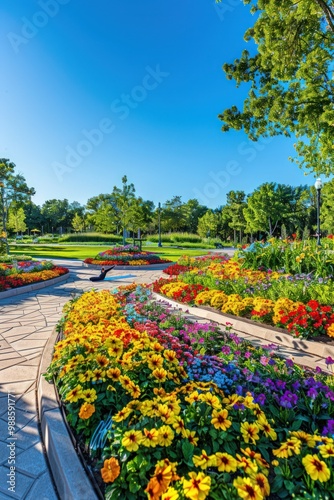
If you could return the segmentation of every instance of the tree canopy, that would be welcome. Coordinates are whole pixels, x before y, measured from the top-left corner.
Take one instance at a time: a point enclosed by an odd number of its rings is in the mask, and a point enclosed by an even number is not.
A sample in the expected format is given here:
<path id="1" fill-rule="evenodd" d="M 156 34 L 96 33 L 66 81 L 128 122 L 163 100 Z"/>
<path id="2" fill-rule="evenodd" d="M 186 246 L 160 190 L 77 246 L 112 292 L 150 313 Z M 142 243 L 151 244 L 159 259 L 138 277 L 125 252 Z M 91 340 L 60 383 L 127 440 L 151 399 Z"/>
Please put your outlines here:
<path id="1" fill-rule="evenodd" d="M 333 69 L 334 47 L 334 0 L 243 0 L 245 4 L 249 4 L 255 17 L 254 25 L 245 32 L 245 40 L 256 44 L 258 52 L 252 55 L 246 50 L 232 63 L 226 63 L 223 67 L 228 79 L 235 80 L 238 86 L 245 82 L 249 91 L 241 110 L 235 104 L 222 112 L 219 116 L 223 123 L 222 130 L 227 131 L 231 129 L 244 130 L 250 139 L 255 141 L 261 137 L 281 135 L 297 137 L 295 145 L 297 155 L 294 160 L 302 167 L 316 173 L 328 175 L 334 172 L 334 150 L 333 146 L 334 126 L 334 86 Z"/>

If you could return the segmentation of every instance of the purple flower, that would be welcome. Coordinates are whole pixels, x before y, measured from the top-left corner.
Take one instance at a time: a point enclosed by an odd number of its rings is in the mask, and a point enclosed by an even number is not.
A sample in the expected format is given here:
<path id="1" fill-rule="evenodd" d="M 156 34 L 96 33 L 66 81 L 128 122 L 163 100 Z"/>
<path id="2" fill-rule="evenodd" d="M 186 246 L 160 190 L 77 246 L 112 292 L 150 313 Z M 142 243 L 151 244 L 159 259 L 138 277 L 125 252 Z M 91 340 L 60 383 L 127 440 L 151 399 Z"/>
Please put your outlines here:
<path id="1" fill-rule="evenodd" d="M 248 359 L 252 356 L 251 352 L 247 351 L 248 352 L 245 352 L 244 356 L 247 360 Z"/>
<path id="2" fill-rule="evenodd" d="M 221 349 L 222 353 L 228 355 L 230 354 L 231 350 L 229 346 L 223 346 Z"/>
<path id="3" fill-rule="evenodd" d="M 332 358 L 329 356 L 325 359 L 325 363 L 328 365 L 334 364 L 334 362 L 333 358 Z"/>
<path id="4" fill-rule="evenodd" d="M 294 365 L 294 363 L 291 359 L 287 359 L 286 362 L 286 366 L 289 367 L 293 367 Z"/>
<path id="5" fill-rule="evenodd" d="M 264 366 L 266 366 L 268 364 L 269 360 L 270 359 L 265 356 L 261 356 L 260 359 L 260 363 Z"/>
<path id="6" fill-rule="evenodd" d="M 313 399 L 317 399 L 316 398 L 318 395 L 318 393 L 316 389 L 312 387 L 308 390 L 307 395 L 308 396 Z"/>
<path id="7" fill-rule="evenodd" d="M 292 389 L 296 392 L 298 391 L 301 385 L 299 381 L 297 381 L 292 384 Z"/>
<path id="8" fill-rule="evenodd" d="M 260 394 L 256 397 L 254 401 L 260 405 L 264 406 L 263 405 L 265 404 L 266 398 L 265 394 L 262 393 Z"/>
<path id="9" fill-rule="evenodd" d="M 279 398 L 279 402 L 280 406 L 287 408 L 291 408 L 296 405 L 297 405 L 298 401 L 298 396 L 289 391 L 285 391 L 285 393 Z"/>
<path id="10" fill-rule="evenodd" d="M 334 435 L 334 420 L 328 420 L 327 423 L 326 427 L 323 430 L 323 435 Z"/>

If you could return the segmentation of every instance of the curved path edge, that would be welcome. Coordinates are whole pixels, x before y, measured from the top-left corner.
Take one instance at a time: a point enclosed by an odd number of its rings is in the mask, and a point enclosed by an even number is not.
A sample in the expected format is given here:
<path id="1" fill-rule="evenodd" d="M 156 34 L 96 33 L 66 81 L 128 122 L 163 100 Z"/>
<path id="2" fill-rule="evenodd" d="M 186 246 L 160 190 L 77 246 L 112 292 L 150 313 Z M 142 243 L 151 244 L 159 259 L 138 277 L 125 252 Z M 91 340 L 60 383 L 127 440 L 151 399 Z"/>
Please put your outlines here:
<path id="1" fill-rule="evenodd" d="M 56 327 L 44 348 L 39 369 L 37 384 L 37 396 L 38 410 L 44 444 L 55 484 L 59 495 L 61 499 L 72 500 L 76 500 L 79 498 L 88 498 L 91 500 L 99 500 L 75 450 L 63 419 L 58 403 L 54 384 L 47 381 L 43 376 L 51 362 L 57 336 Z"/>
<path id="2" fill-rule="evenodd" d="M 263 325 L 258 325 L 248 321 L 244 321 L 240 318 L 235 316 L 227 315 L 198 307 L 189 306 L 175 301 L 157 293 L 153 293 L 153 297 L 157 300 L 162 300 L 175 307 L 187 312 L 194 316 L 215 322 L 225 326 L 227 322 L 231 325 L 234 332 L 243 337 L 251 341 L 255 338 L 260 339 L 268 343 L 272 343 L 279 344 L 279 354 L 293 357 L 296 363 L 298 364 L 297 354 L 300 353 L 304 365 L 312 367 L 318 366 L 324 371 L 331 373 L 330 366 L 328 367 L 325 362 L 325 357 L 330 357 L 334 358 L 334 347 L 314 341 L 300 340 L 293 337 L 287 333 L 270 328 Z"/>

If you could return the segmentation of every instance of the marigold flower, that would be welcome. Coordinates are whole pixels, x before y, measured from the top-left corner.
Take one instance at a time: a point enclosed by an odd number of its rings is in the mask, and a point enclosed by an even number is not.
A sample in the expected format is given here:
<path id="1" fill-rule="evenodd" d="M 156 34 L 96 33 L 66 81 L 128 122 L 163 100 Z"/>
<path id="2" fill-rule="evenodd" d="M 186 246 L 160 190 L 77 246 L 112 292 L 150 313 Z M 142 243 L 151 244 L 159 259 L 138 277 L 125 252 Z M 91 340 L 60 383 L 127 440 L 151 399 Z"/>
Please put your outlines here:
<path id="1" fill-rule="evenodd" d="M 162 356 L 158 354 L 154 354 L 147 357 L 147 364 L 148 366 L 152 371 L 156 369 L 157 368 L 162 368 L 164 360 Z"/>
<path id="2" fill-rule="evenodd" d="M 189 442 L 195 446 L 197 445 L 199 437 L 194 437 L 196 436 L 196 432 L 195 431 L 191 431 L 187 429 L 183 429 L 181 432 L 183 438 L 187 439 Z"/>
<path id="3" fill-rule="evenodd" d="M 316 443 L 314 436 L 303 431 L 292 431 L 291 430 L 290 435 L 295 437 L 299 439 L 302 443 L 305 443 L 308 447 L 313 448 L 315 447 Z"/>
<path id="4" fill-rule="evenodd" d="M 197 475 L 194 471 L 189 473 L 190 479 L 188 480 L 183 477 L 183 491 L 186 497 L 192 500 L 204 500 L 208 495 L 210 491 L 211 483 L 211 479 L 208 475 L 207 477 L 203 472 L 199 472 Z"/>
<path id="5" fill-rule="evenodd" d="M 244 478 L 238 476 L 233 482 L 233 486 L 236 488 L 238 495 L 242 498 L 246 500 L 263 500 L 263 496 L 260 488 L 258 484 L 248 477 Z"/>
<path id="6" fill-rule="evenodd" d="M 89 403 L 85 402 L 81 407 L 78 416 L 79 414 L 79 418 L 84 419 L 82 420 L 89 419 L 94 412 L 95 412 L 95 406 Z"/>
<path id="7" fill-rule="evenodd" d="M 158 381 L 162 383 L 166 381 L 167 373 L 167 372 L 165 369 L 161 368 L 157 368 L 152 371 L 152 376 L 158 380 Z"/>
<path id="8" fill-rule="evenodd" d="M 322 457 L 327 458 L 329 458 L 334 457 L 334 444 L 332 443 L 327 443 L 329 444 L 325 444 L 318 446 L 318 448 Z"/>
<path id="9" fill-rule="evenodd" d="M 118 422 L 124 421 L 132 412 L 133 410 L 127 406 L 125 407 L 113 416 L 113 421 Z"/>
<path id="10" fill-rule="evenodd" d="M 174 438 L 174 432 L 169 426 L 165 425 L 159 428 L 159 445 L 162 446 L 166 446 L 166 447 L 170 446 Z"/>
<path id="11" fill-rule="evenodd" d="M 287 458 L 293 455 L 294 454 L 298 455 L 300 454 L 300 450 L 301 442 L 300 440 L 293 436 L 287 441 L 281 444 L 281 445 L 278 449 L 274 450 L 273 449 L 273 454 L 279 458 Z"/>
<path id="12" fill-rule="evenodd" d="M 258 431 L 259 433 L 259 428 L 255 423 L 251 423 L 245 422 L 241 424 L 240 429 L 241 432 L 244 440 L 244 442 L 248 443 L 250 442 L 254 444 L 256 443 L 256 442 L 259 438 Z"/>
<path id="13" fill-rule="evenodd" d="M 254 476 L 250 476 L 259 487 L 264 498 L 270 495 L 270 486 L 267 478 L 263 473 L 259 473 Z"/>
<path id="14" fill-rule="evenodd" d="M 197 455 L 193 456 L 193 462 L 196 467 L 199 467 L 204 470 L 208 468 L 216 465 L 216 456 L 214 455 L 208 455 L 205 450 L 202 450 L 202 451 L 201 455 Z"/>
<path id="15" fill-rule="evenodd" d="M 160 495 L 166 491 L 172 479 L 173 475 L 172 469 L 171 465 L 162 465 L 164 466 L 156 465 L 154 476 L 150 480 L 145 490 L 148 494 L 150 499 L 160 498 Z"/>
<path id="16" fill-rule="evenodd" d="M 77 402 L 78 400 L 82 398 L 82 387 L 79 383 L 77 386 L 70 391 L 69 392 L 66 396 L 65 400 L 70 402 L 71 403 Z"/>
<path id="17" fill-rule="evenodd" d="M 144 434 L 142 444 L 147 447 L 156 447 L 159 442 L 159 433 L 157 429 L 153 428 L 149 430 L 148 431 L 145 427 L 144 430 Z"/>
<path id="18" fill-rule="evenodd" d="M 117 477 L 119 476 L 120 472 L 120 468 L 118 460 L 116 458 L 112 457 L 112 458 L 106 460 L 105 459 L 103 468 L 101 470 L 101 474 L 102 478 L 105 483 L 110 483 L 114 482 Z"/>
<path id="19" fill-rule="evenodd" d="M 143 438 L 142 432 L 140 431 L 131 430 L 124 433 L 124 435 L 122 439 L 122 446 L 123 446 L 129 451 L 137 451 L 139 447 L 140 444 L 142 444 Z"/>
<path id="20" fill-rule="evenodd" d="M 331 474 L 330 470 L 325 462 L 320 460 L 317 455 L 313 455 L 307 454 L 302 460 L 302 462 L 308 475 L 310 476 L 312 480 L 316 481 L 317 480 L 321 482 L 325 482 L 329 480 Z"/>
<path id="21" fill-rule="evenodd" d="M 118 368 L 111 368 L 107 370 L 106 375 L 109 378 L 116 382 L 117 381 L 118 381 L 121 374 L 121 370 Z"/>
<path id="22" fill-rule="evenodd" d="M 277 439 L 277 434 L 276 432 L 271 426 L 268 422 L 264 414 L 260 414 L 257 421 L 257 424 L 260 430 L 262 430 L 264 434 L 266 437 L 270 437 L 273 441 Z"/>
<path id="23" fill-rule="evenodd" d="M 234 457 L 226 453 L 217 452 L 216 455 L 216 465 L 218 469 L 219 472 L 235 472 L 237 469 L 237 462 Z"/>
<path id="24" fill-rule="evenodd" d="M 228 416 L 228 411 L 225 409 L 218 411 L 213 409 L 211 422 L 213 426 L 217 429 L 219 429 L 225 431 L 232 425 L 232 422 L 227 418 Z"/>
<path id="25" fill-rule="evenodd" d="M 82 391 L 82 395 L 84 400 L 88 403 L 92 403 L 93 402 L 97 399 L 97 395 L 95 389 L 91 388 L 93 389 L 87 389 Z"/>
<path id="26" fill-rule="evenodd" d="M 179 499 L 179 495 L 177 491 L 172 487 L 169 487 L 167 491 L 161 495 L 161 500 L 177 500 Z"/>

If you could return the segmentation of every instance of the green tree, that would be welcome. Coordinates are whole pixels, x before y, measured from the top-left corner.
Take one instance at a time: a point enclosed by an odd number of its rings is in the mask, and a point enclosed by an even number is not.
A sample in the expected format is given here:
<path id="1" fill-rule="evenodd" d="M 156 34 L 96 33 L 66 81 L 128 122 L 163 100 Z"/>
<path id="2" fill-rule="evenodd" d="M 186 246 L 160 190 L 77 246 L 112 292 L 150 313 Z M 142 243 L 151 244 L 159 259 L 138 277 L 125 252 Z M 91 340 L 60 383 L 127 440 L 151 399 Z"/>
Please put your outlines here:
<path id="1" fill-rule="evenodd" d="M 168 200 L 163 204 L 161 212 L 161 226 L 164 231 L 174 232 L 182 230 L 185 225 L 187 219 L 188 213 L 184 203 L 182 201 L 181 196 L 173 196 L 172 200 Z"/>
<path id="2" fill-rule="evenodd" d="M 334 55 L 334 9 L 332 0 L 244 0 L 245 4 L 251 4 L 251 12 L 256 14 L 254 26 L 246 31 L 244 40 L 256 42 L 258 52 L 253 56 L 246 50 L 231 64 L 225 64 L 223 67 L 228 79 L 235 80 L 238 86 L 243 83 L 247 84 L 248 94 L 241 111 L 235 104 L 218 115 L 223 122 L 222 130 L 227 131 L 232 128 L 238 130 L 243 129 L 251 140 L 255 141 L 261 137 L 273 136 L 282 134 L 286 136 L 294 135 L 297 139 L 295 146 L 297 154 L 296 162 L 301 166 L 315 172 L 328 175 L 334 171 L 334 152 L 333 143 L 334 109 L 333 105 L 334 95 L 333 63 Z"/>
<path id="3" fill-rule="evenodd" d="M 290 212 L 289 202 L 290 198 L 289 186 L 273 183 L 264 183 L 251 194 L 247 199 L 247 205 L 243 210 L 244 216 L 247 224 L 246 228 L 246 232 L 250 233 L 259 232 L 265 232 L 270 236 L 272 236 L 277 228 L 287 219 Z"/>
<path id="4" fill-rule="evenodd" d="M 219 214 L 215 213 L 211 210 L 208 210 L 199 220 L 198 224 L 198 228 L 197 232 L 202 238 L 209 237 L 213 238 L 217 236 L 220 219 Z"/>
<path id="5" fill-rule="evenodd" d="M 8 229 L 16 232 L 16 234 L 21 233 L 26 231 L 27 227 L 25 221 L 26 216 L 25 215 L 24 209 L 21 207 L 16 207 L 12 205 L 9 207 L 8 216 L 8 220 L 7 227 Z"/>
<path id="6" fill-rule="evenodd" d="M 34 188 L 29 188 L 24 177 L 20 174 L 15 174 L 16 165 L 8 159 L 2 158 L 0 161 L 0 204 L 1 216 L 2 232 L 1 239 L 4 250 L 8 255 L 9 251 L 9 247 L 7 239 L 7 226 L 8 208 L 13 202 L 18 209 L 21 206 L 31 198 L 35 193 Z"/>
<path id="7" fill-rule="evenodd" d="M 243 210 L 246 206 L 245 198 L 246 198 L 244 191 L 231 191 L 227 193 L 227 203 L 222 212 L 222 218 L 227 221 L 229 227 L 233 230 L 233 234 L 234 244 L 238 243 L 237 242 L 237 230 L 239 233 L 239 242 L 242 243 L 242 233 L 246 227 L 246 223 Z"/>
<path id="8" fill-rule="evenodd" d="M 85 224 L 84 218 L 82 217 L 77 213 L 76 212 L 72 220 L 72 226 L 75 232 L 81 232 L 84 230 Z"/>
<path id="9" fill-rule="evenodd" d="M 321 192 L 321 206 L 320 215 L 321 225 L 321 229 L 327 231 L 332 234 L 334 233 L 334 179 L 329 180 L 331 181 L 325 183 Z"/>
<path id="10" fill-rule="evenodd" d="M 128 184 L 127 176 L 122 176 L 122 187 L 121 189 L 115 186 L 111 194 L 112 202 L 118 219 L 121 227 L 123 231 L 123 244 L 125 244 L 126 236 L 126 231 L 129 227 L 129 225 L 133 213 L 132 209 L 135 199 L 135 188 L 133 183 Z"/>

